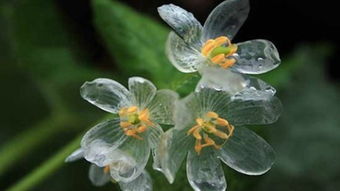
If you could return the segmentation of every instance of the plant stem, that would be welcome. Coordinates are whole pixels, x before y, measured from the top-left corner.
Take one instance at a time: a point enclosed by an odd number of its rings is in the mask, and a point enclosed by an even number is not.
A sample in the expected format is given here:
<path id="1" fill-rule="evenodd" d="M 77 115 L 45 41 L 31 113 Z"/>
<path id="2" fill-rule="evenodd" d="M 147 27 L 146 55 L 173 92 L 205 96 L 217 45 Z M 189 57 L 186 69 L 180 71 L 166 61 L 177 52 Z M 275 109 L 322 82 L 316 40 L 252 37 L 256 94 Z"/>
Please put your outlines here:
<path id="1" fill-rule="evenodd" d="M 32 189 L 33 187 L 45 179 L 59 168 L 65 164 L 64 161 L 66 157 L 79 147 L 80 139 L 81 141 L 81 136 L 78 136 L 77 138 L 73 140 L 59 151 L 59 152 L 51 157 L 45 162 L 18 182 L 6 190 L 9 191 L 23 191 Z"/>
<path id="2" fill-rule="evenodd" d="M 42 144 L 47 139 L 63 129 L 70 123 L 70 119 L 63 116 L 53 115 L 40 122 L 34 126 L 21 133 L 14 138 L 8 143 L 4 145 L 0 148 L 0 177 L 12 166 L 19 160 L 23 158 L 28 152 L 32 152 L 32 149 Z"/>

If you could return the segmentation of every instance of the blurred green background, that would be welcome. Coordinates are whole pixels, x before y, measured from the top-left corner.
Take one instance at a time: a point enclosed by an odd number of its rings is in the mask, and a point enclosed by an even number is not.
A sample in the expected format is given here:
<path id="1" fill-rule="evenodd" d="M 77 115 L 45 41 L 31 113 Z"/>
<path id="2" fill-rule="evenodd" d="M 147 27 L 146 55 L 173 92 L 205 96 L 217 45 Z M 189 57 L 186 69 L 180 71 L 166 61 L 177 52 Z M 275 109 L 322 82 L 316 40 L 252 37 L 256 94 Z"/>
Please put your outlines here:
<path id="1" fill-rule="evenodd" d="M 118 185 L 110 184 L 103 187 L 93 187 L 87 177 L 89 164 L 84 160 L 68 164 L 64 164 L 65 157 L 78 147 L 81 135 L 93 125 L 108 115 L 104 112 L 85 102 L 79 95 L 79 88 L 83 82 L 99 77 L 108 77 L 125 84 L 129 76 L 142 76 L 152 80 L 160 88 L 170 88 L 176 90 L 183 95 L 190 91 L 197 80 L 197 75 L 185 75 L 180 73 L 169 63 L 164 53 L 164 45 L 169 29 L 157 16 L 156 7 L 162 4 L 171 2 L 180 5 L 194 13 L 203 22 L 209 13 L 220 1 L 188 0 L 184 1 L 151 1 L 85 0 L 8 0 L 0 2 L 0 80 L 1 84 L 0 135 L 0 190 L 39 190 L 48 191 L 71 190 L 119 190 Z M 329 3 L 318 4 L 307 1 L 296 2 L 260 0 L 251 2 L 252 9 L 248 20 L 236 38 L 236 42 L 250 39 L 263 38 L 273 41 L 281 53 L 282 63 L 279 68 L 260 77 L 275 86 L 285 109 L 277 124 L 261 127 L 250 127 L 267 140 L 276 150 L 276 162 L 271 171 L 264 175 L 255 177 L 243 175 L 225 167 L 228 190 L 240 191 L 251 190 L 267 191 L 312 190 L 336 191 L 340 189 L 340 102 L 339 73 L 336 69 L 339 61 L 337 57 L 339 27 L 334 6 Z M 154 191 L 192 190 L 187 182 L 184 168 L 179 172 L 173 185 L 168 184 L 161 174 L 151 170 L 150 164 L 148 168 L 154 180 Z M 187 83 L 179 85 L 183 80 Z"/>

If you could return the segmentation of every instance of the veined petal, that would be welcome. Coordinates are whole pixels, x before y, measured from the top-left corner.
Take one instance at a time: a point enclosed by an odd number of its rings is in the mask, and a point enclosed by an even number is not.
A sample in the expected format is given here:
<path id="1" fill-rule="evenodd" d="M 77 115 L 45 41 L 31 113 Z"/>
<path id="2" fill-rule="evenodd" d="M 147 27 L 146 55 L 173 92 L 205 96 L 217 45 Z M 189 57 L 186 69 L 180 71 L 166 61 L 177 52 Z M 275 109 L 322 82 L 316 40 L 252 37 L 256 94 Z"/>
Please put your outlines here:
<path id="1" fill-rule="evenodd" d="M 119 118 L 115 118 L 115 119 L 103 122 L 90 129 L 83 137 L 81 143 L 81 147 L 84 152 L 84 158 L 100 167 L 103 167 L 109 164 L 113 160 L 110 156 L 112 151 L 118 147 L 123 144 L 127 137 L 122 130 L 120 126 L 120 122 Z"/>
<path id="2" fill-rule="evenodd" d="M 89 178 L 93 185 L 98 186 L 102 186 L 109 182 L 111 179 L 109 172 L 105 173 L 103 167 L 99 167 L 93 164 L 90 166 L 89 173 Z"/>
<path id="3" fill-rule="evenodd" d="M 230 123 L 236 126 L 241 125 L 253 125 L 270 124 L 274 122 L 278 119 L 280 115 L 282 110 L 282 106 L 280 100 L 276 97 L 268 94 L 267 92 L 248 89 L 237 94 L 232 97 L 232 101 L 227 105 L 228 109 L 225 114 L 225 115 Z"/>
<path id="4" fill-rule="evenodd" d="M 235 127 L 234 133 L 232 137 L 226 142 L 220 150 L 219 154 L 219 158 L 226 164 L 230 167 L 239 172 L 249 175 L 259 175 L 263 174 L 269 170 L 273 164 L 275 158 L 275 154 L 273 150 L 269 144 L 263 139 L 253 132 L 246 128 L 240 127 Z"/>
<path id="5" fill-rule="evenodd" d="M 237 57 L 237 61 L 232 67 L 232 69 L 245 74 L 261 74 L 269 71 L 279 66 L 281 61 L 277 50 L 274 44 L 267 40 L 257 39 L 259 40 L 254 40 L 238 43 Z"/>
<path id="6" fill-rule="evenodd" d="M 131 77 L 128 82 L 133 104 L 134 104 L 141 109 L 144 109 L 151 101 L 154 97 L 156 93 L 157 89 L 154 85 L 153 83 L 146 79 L 139 77 Z"/>
<path id="7" fill-rule="evenodd" d="M 236 34 L 246 19 L 248 15 L 249 11 L 249 4 L 248 0 L 226 0 L 217 6 L 210 14 L 204 24 L 203 31 L 203 36 L 202 40 L 205 42 L 209 39 L 213 39 L 220 36 L 226 36 L 231 40 Z"/>
<path id="8" fill-rule="evenodd" d="M 122 191 L 152 191 L 152 182 L 151 178 L 147 172 L 146 171 L 142 171 L 144 172 L 138 177 L 134 180 L 130 182 L 126 183 L 122 182 L 118 182 Z"/>
<path id="9" fill-rule="evenodd" d="M 179 96 L 176 92 L 169 90 L 158 90 L 154 98 L 148 107 L 150 111 L 150 117 L 152 121 L 161 124 L 171 125 L 174 123 L 173 120 L 173 116 L 175 105 L 175 103 Z"/>
<path id="10" fill-rule="evenodd" d="M 187 176 L 190 184 L 195 191 L 225 191 L 227 186 L 222 167 L 221 164 L 216 154 L 211 148 L 203 150 L 199 155 L 193 150 L 190 150 L 187 160 Z"/>
<path id="11" fill-rule="evenodd" d="M 120 107 L 125 106 L 129 104 L 129 99 L 128 101 L 129 94 L 128 90 L 123 86 L 117 82 L 109 79 L 102 78 L 98 78 L 90 82 L 86 82 L 82 85 L 80 89 L 80 93 L 83 98 L 89 102 L 106 111 L 113 113 L 117 113 Z"/>
<path id="12" fill-rule="evenodd" d="M 202 63 L 207 59 L 203 57 L 199 51 L 193 47 L 192 47 L 183 41 L 178 35 L 173 32 L 170 32 L 170 33 L 167 40 L 166 47 L 166 53 L 171 63 L 180 71 L 185 73 L 189 73 L 196 72 L 198 67 Z"/>
<path id="13" fill-rule="evenodd" d="M 247 87 L 247 82 L 244 76 L 241 75 L 237 73 L 235 73 L 229 70 L 223 69 L 217 67 L 205 66 L 207 67 L 202 67 L 200 70 L 202 77 L 199 82 L 196 88 L 196 90 L 198 90 L 202 88 L 210 88 L 218 90 L 224 91 L 232 95 L 237 93 L 241 91 L 245 88 Z"/>
<path id="14" fill-rule="evenodd" d="M 200 47 L 200 39 L 202 30 L 202 26 L 201 25 L 196 19 L 193 15 L 192 13 L 188 12 L 180 7 L 177 6 L 172 4 L 168 4 L 170 5 L 164 5 L 158 8 L 158 10 L 159 14 L 164 21 L 189 45 L 192 46 Z"/>
<path id="15" fill-rule="evenodd" d="M 83 158 L 84 154 L 83 149 L 80 148 L 76 150 L 68 156 L 65 160 L 65 162 L 72 162 Z"/>
<path id="16" fill-rule="evenodd" d="M 194 139 L 191 137 L 186 135 L 186 131 L 184 130 L 173 129 L 175 128 L 169 130 L 162 136 L 160 145 L 157 153 L 160 160 L 160 165 L 161 169 L 155 169 L 161 171 L 166 177 L 170 183 L 174 183 L 175 176 L 187 154 L 189 148 L 193 148 L 194 143 Z"/>
<path id="17" fill-rule="evenodd" d="M 152 152 L 153 160 L 153 168 L 156 169 L 160 169 L 160 160 L 157 153 L 158 152 L 158 148 L 160 144 L 161 140 L 161 136 L 162 137 L 164 133 L 162 127 L 157 124 L 154 126 L 149 128 L 148 131 L 148 139 L 150 147 Z"/>
<path id="18" fill-rule="evenodd" d="M 143 171 L 146 165 L 150 155 L 150 148 L 149 144 L 147 140 L 141 140 L 129 137 L 120 147 L 112 152 L 110 157 L 114 160 L 110 165 L 110 172 L 113 179 L 117 181 L 121 181 L 125 183 L 130 182 L 139 176 Z"/>

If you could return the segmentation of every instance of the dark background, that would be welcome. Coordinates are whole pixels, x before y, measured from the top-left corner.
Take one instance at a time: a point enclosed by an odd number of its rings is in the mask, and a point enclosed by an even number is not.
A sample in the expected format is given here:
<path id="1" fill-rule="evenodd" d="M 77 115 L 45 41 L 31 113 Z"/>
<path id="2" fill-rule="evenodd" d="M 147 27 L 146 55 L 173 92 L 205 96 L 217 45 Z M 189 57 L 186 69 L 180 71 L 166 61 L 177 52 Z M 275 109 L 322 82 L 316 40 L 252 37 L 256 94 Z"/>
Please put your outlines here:
<path id="1" fill-rule="evenodd" d="M 162 78 L 152 73 L 144 72 L 154 69 L 147 65 L 152 56 L 143 51 L 148 46 L 123 46 L 132 42 L 115 31 L 125 26 L 131 26 L 131 34 L 143 36 L 146 44 L 151 43 L 150 50 L 159 52 L 157 56 L 164 60 L 164 32 L 160 31 L 159 37 L 146 34 L 141 25 L 128 18 L 113 18 L 114 27 L 110 28 L 110 14 L 103 23 L 95 24 L 96 13 L 93 7 L 95 0 L 13 0 L 0 2 L 0 97 L 1 102 L 0 113 L 0 191 L 10 187 L 14 190 L 41 190 L 48 191 L 71 190 L 120 190 L 116 184 L 110 184 L 99 188 L 92 186 L 87 177 L 89 164 L 83 160 L 65 165 L 62 160 L 79 145 L 79 138 L 68 148 L 69 143 L 97 122 L 105 113 L 82 100 L 79 95 L 79 88 L 84 81 L 100 77 L 110 77 L 125 84 L 128 76 L 139 75 L 153 79 L 155 83 Z M 276 162 L 272 170 L 262 176 L 255 177 L 243 175 L 225 167 L 228 190 L 291 191 L 308 191 L 315 190 L 336 191 L 340 189 L 340 152 L 340 98 L 338 65 L 340 64 L 339 55 L 340 14 L 335 1 L 327 0 L 322 1 L 250 0 L 251 9 L 249 17 L 235 38 L 235 42 L 261 38 L 271 40 L 279 50 L 282 61 L 280 67 L 260 77 L 272 84 L 277 90 L 285 111 L 277 123 L 264 127 L 250 127 L 267 140 L 276 151 Z M 191 12 L 203 23 L 212 9 L 222 1 L 207 0 L 163 1 L 128 0 L 119 2 L 126 4 L 139 14 L 145 15 L 163 26 L 167 27 L 158 16 L 157 7 L 166 3 L 176 4 Z M 161 174 L 150 170 L 156 191 L 191 190 L 187 182 L 184 168 L 173 185 L 169 185 Z M 113 8 L 117 12 L 126 13 L 126 9 Z M 170 65 L 163 69 L 175 73 Z M 147 55 L 140 58 L 135 55 L 142 53 Z M 139 63 L 139 68 L 127 63 Z"/>

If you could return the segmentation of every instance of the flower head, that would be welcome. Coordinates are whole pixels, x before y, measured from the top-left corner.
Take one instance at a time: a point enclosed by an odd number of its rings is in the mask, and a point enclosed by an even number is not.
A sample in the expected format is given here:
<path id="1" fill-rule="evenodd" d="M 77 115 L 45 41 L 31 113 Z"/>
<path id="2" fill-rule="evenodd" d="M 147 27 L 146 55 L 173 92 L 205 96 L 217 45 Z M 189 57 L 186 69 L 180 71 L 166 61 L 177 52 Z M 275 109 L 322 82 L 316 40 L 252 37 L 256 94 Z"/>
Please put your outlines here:
<path id="1" fill-rule="evenodd" d="M 89 178 L 93 185 L 98 186 L 102 186 L 108 183 L 108 182 L 112 182 L 116 183 L 117 181 L 113 179 L 110 175 L 111 168 L 114 168 L 114 166 L 125 166 L 124 161 L 116 161 L 111 164 L 104 167 L 99 167 L 95 164 L 91 164 L 89 171 Z M 149 172 L 143 171 L 138 177 L 131 181 L 126 183 L 124 182 L 118 182 L 119 185 L 122 191 L 152 191 L 152 181 L 148 173 Z M 83 158 L 84 154 L 83 149 L 80 148 L 75 151 L 69 156 L 66 158 L 65 162 L 72 162 Z"/>
<path id="2" fill-rule="evenodd" d="M 221 70 L 225 70 L 229 69 L 234 72 L 246 74 L 262 74 L 275 68 L 280 64 L 280 59 L 277 50 L 273 44 L 266 40 L 252 40 L 240 43 L 232 43 L 232 40 L 248 16 L 249 8 L 249 4 L 248 0 L 226 0 L 215 8 L 208 17 L 203 26 L 198 22 L 192 14 L 181 8 L 172 4 L 162 6 L 158 8 L 159 13 L 162 18 L 174 31 L 170 33 L 167 43 L 167 54 L 171 62 L 176 68 L 182 72 L 189 73 L 198 71 L 204 75 L 209 68 L 217 68 Z"/>
<path id="3" fill-rule="evenodd" d="M 129 90 L 120 84 L 110 79 L 97 79 L 91 82 L 86 82 L 81 88 L 81 96 L 86 100 L 100 108 L 113 114 L 114 118 L 110 120 L 100 123 L 88 131 L 84 136 L 81 142 L 84 158 L 99 167 L 104 168 L 109 165 L 111 177 L 117 181 L 122 182 L 129 182 L 139 176 L 143 171 L 147 163 L 150 153 L 150 149 L 154 152 L 158 145 L 159 139 L 163 131 L 159 124 L 173 124 L 172 120 L 174 103 L 177 98 L 177 94 L 169 90 L 161 90 L 157 91 L 155 86 L 149 81 L 143 78 L 137 77 L 133 77 L 129 79 Z"/>
<path id="4" fill-rule="evenodd" d="M 229 94 L 224 91 L 220 91 L 206 87 L 202 87 L 182 100 L 178 101 L 175 112 L 175 127 L 167 131 L 162 137 L 162 141 L 159 147 L 160 169 L 165 175 L 171 184 L 174 180 L 175 175 L 187 155 L 187 173 L 188 179 L 192 187 L 196 190 L 225 190 L 226 184 L 220 160 L 235 170 L 248 175 L 259 175 L 265 173 L 271 168 L 274 158 L 274 152 L 268 143 L 253 132 L 243 127 L 243 125 L 266 124 L 275 122 L 279 117 L 281 110 L 281 105 L 279 100 L 275 96 L 269 95 L 263 90 L 246 89 L 234 95 Z"/>

